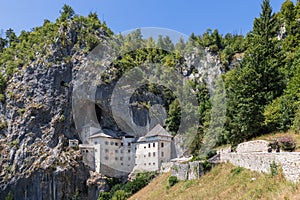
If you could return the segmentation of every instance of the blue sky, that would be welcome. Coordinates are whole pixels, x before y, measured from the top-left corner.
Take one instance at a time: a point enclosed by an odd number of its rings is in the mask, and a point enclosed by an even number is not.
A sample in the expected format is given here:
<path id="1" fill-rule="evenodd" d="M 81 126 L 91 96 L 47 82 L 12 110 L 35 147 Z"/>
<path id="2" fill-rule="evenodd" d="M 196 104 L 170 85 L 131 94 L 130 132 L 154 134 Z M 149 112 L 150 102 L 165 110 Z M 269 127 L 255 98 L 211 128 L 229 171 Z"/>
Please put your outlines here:
<path id="1" fill-rule="evenodd" d="M 101 21 L 105 20 L 109 27 L 116 33 L 136 28 L 145 27 L 159 27 L 172 29 L 183 33 L 189 35 L 193 32 L 197 34 L 201 34 L 208 28 L 214 29 L 217 28 L 222 34 L 229 33 L 238 33 L 246 34 L 252 27 L 253 19 L 259 16 L 261 9 L 260 5 L 263 0 L 192 0 L 188 1 L 178 0 L 151 0 L 147 1 L 139 0 L 79 0 L 70 0 L 66 1 L 58 0 L 53 1 L 33 0 L 9 0 L 1 2 L 0 13 L 0 34 L 9 28 L 13 28 L 18 34 L 21 30 L 29 30 L 36 26 L 42 25 L 44 19 L 48 19 L 53 22 L 59 15 L 59 11 L 64 4 L 68 4 L 74 9 L 77 14 L 86 16 L 90 11 L 97 12 Z M 279 10 L 284 0 L 270 0 L 274 12 Z"/>

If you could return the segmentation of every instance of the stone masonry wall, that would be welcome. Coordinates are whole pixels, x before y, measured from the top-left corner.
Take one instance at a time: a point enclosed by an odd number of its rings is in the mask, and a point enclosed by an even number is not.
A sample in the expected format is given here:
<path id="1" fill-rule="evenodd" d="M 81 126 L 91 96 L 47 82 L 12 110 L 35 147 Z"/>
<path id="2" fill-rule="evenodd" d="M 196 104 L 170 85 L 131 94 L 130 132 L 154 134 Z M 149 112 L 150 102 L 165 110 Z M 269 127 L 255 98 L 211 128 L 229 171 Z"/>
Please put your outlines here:
<path id="1" fill-rule="evenodd" d="M 264 140 L 254 140 L 256 141 L 251 141 L 242 143 L 238 145 L 236 150 L 238 153 L 255 152 L 268 152 L 269 144 L 269 142 Z"/>
<path id="2" fill-rule="evenodd" d="M 202 165 L 202 163 L 198 161 L 193 161 L 195 162 L 183 163 L 174 163 L 172 166 L 172 176 L 176 176 L 178 180 L 188 180 L 199 179 L 204 173 Z"/>
<path id="3" fill-rule="evenodd" d="M 276 164 L 281 166 L 284 174 L 285 178 L 290 181 L 297 182 L 299 181 L 300 169 L 300 152 L 286 152 L 274 153 L 254 152 L 249 153 L 220 153 L 220 162 L 229 162 L 234 165 L 246 168 L 252 170 L 261 172 L 270 173 L 270 164 L 274 161 Z"/>

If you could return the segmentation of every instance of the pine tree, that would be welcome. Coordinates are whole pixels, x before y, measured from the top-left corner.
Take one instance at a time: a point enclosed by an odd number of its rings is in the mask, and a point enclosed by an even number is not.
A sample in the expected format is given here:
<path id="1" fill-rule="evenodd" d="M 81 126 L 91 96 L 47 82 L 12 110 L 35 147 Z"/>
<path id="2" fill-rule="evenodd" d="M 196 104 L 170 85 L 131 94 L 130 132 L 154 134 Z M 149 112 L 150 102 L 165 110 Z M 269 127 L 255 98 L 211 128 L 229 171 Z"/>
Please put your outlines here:
<path id="1" fill-rule="evenodd" d="M 232 142 L 240 142 L 244 140 L 258 135 L 262 133 L 266 130 L 264 126 L 264 118 L 263 114 L 265 106 L 269 104 L 274 99 L 282 94 L 284 87 L 281 73 L 278 71 L 281 64 L 281 57 L 280 50 L 278 47 L 278 41 L 276 37 L 278 30 L 278 20 L 272 12 L 269 0 L 264 0 L 262 4 L 262 11 L 259 18 L 254 19 L 253 31 L 247 36 L 248 48 L 245 53 L 245 56 L 241 64 L 241 69 L 226 74 L 227 94 L 228 101 L 227 116 L 227 130 L 229 134 L 227 138 Z"/>
<path id="2" fill-rule="evenodd" d="M 284 88 L 282 77 L 279 71 L 279 68 L 281 64 L 281 57 L 280 50 L 278 46 L 278 41 L 276 37 L 279 29 L 279 24 L 277 19 L 273 13 L 270 4 L 269 0 L 264 0 L 262 6 L 262 11 L 260 17 L 255 19 L 252 33 L 248 36 L 248 49 L 245 53 L 245 57 L 242 65 L 253 69 L 261 76 L 260 80 L 260 88 L 262 99 L 262 105 L 264 105 L 271 101 L 275 98 L 281 95 Z"/>
<path id="3" fill-rule="evenodd" d="M 61 15 L 60 18 L 61 21 L 66 21 L 64 20 L 71 19 L 74 15 L 75 13 L 72 7 L 68 5 L 64 4 L 64 5 L 61 11 L 60 12 Z"/>

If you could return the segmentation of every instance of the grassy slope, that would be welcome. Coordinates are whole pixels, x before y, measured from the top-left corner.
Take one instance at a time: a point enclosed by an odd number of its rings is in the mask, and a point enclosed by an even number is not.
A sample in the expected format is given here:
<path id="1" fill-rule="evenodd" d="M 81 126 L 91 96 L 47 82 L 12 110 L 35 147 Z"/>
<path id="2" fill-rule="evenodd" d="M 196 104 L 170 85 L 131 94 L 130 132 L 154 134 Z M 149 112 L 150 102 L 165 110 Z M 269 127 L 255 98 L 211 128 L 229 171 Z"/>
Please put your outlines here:
<path id="1" fill-rule="evenodd" d="M 144 199 L 155 200 L 165 200 L 169 199 L 188 200 L 211 199 L 215 200 L 220 199 L 277 199 L 285 199 L 300 200 L 300 184 L 295 184 L 285 181 L 282 174 L 272 177 L 266 174 L 262 174 L 241 168 L 241 170 L 238 174 L 239 169 L 230 164 L 220 164 L 212 169 L 211 171 L 198 180 L 186 181 L 181 181 L 171 188 L 168 188 L 168 179 L 170 173 L 161 175 L 155 179 L 147 186 L 130 198 L 130 200 L 140 200 Z M 254 178 L 257 180 L 252 180 Z"/>

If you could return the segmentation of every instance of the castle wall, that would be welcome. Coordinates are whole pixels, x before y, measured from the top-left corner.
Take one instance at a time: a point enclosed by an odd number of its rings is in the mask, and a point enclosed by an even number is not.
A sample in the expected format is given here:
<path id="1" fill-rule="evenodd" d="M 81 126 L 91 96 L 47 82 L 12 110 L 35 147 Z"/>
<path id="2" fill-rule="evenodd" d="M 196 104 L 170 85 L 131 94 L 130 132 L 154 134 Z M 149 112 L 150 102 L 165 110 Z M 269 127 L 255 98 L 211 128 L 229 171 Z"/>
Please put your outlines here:
<path id="1" fill-rule="evenodd" d="M 286 152 L 274 153 L 254 152 L 249 153 L 220 153 L 220 162 L 229 162 L 234 165 L 243 167 L 252 170 L 260 172 L 270 173 L 270 165 L 274 162 L 282 167 L 283 173 L 286 179 L 290 181 L 297 182 L 299 181 L 300 169 L 300 152 Z"/>
<path id="2" fill-rule="evenodd" d="M 254 140 L 256 141 L 251 141 L 242 143 L 237 146 L 236 150 L 238 153 L 253 152 L 268 152 L 269 144 L 269 142 L 264 140 Z"/>
<path id="3" fill-rule="evenodd" d="M 136 171 L 155 171 L 159 169 L 159 153 L 158 148 L 159 145 L 157 141 L 152 141 L 154 142 L 150 142 L 138 143 L 136 145 L 136 165 L 134 169 Z"/>

